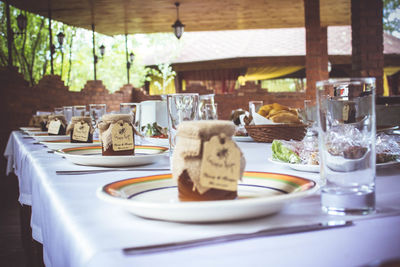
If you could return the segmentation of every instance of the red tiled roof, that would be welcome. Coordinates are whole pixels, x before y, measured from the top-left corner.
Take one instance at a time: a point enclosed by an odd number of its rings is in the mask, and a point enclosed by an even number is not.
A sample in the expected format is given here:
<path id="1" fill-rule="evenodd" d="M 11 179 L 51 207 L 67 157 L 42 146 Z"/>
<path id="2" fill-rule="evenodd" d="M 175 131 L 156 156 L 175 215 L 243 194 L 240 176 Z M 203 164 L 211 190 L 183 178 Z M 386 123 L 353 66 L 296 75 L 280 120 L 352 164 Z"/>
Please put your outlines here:
<path id="1" fill-rule="evenodd" d="M 229 31 L 189 32 L 185 32 L 179 43 L 178 55 L 173 57 L 167 51 L 165 55 L 157 54 L 157 58 L 152 56 L 145 59 L 145 65 L 154 65 L 163 62 L 176 63 L 195 62 L 212 60 L 233 58 L 252 57 L 283 56 L 305 56 L 305 28 L 288 28 L 286 29 L 239 30 Z M 351 55 L 351 26 L 333 26 L 328 28 L 328 55 Z M 384 54 L 400 54 L 400 39 L 384 32 Z"/>

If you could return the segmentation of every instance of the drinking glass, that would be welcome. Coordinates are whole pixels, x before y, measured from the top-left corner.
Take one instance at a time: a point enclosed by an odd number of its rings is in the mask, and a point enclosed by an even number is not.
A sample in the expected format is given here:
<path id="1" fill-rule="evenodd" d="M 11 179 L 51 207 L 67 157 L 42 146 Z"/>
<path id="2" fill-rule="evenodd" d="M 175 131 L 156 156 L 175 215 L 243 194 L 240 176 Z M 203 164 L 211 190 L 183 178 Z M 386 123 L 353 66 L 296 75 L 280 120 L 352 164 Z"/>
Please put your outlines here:
<path id="1" fill-rule="evenodd" d="M 120 113 L 123 114 L 129 114 L 133 116 L 133 123 L 135 127 L 139 132 L 140 130 L 140 120 L 141 114 L 140 116 L 141 108 L 140 103 L 120 103 Z"/>
<path id="2" fill-rule="evenodd" d="M 206 120 L 216 120 L 218 119 L 217 108 L 217 103 L 213 103 L 215 104 L 205 104 L 203 112 L 203 119 Z"/>
<path id="3" fill-rule="evenodd" d="M 375 148 L 375 138 L 376 132 L 375 123 L 375 78 L 351 78 L 347 79 L 335 79 L 317 82 L 317 116 L 319 136 L 319 149 L 320 153 L 321 177 L 325 182 L 321 190 L 321 200 L 322 208 L 326 213 L 343 215 L 352 214 L 369 214 L 375 210 L 375 163 L 376 159 Z"/>
<path id="4" fill-rule="evenodd" d="M 63 107 L 57 107 L 55 108 L 54 109 L 54 114 L 57 115 L 64 115 L 64 111 Z"/>
<path id="5" fill-rule="evenodd" d="M 214 94 L 208 94 L 206 95 L 200 95 L 199 98 L 199 119 L 202 120 L 206 120 L 205 116 L 207 115 L 206 112 L 205 108 L 206 104 L 214 104 Z"/>
<path id="6" fill-rule="evenodd" d="M 249 110 L 250 114 L 252 114 L 258 112 L 258 111 L 263 105 L 263 101 L 249 101 Z"/>
<path id="7" fill-rule="evenodd" d="M 176 134 L 178 125 L 182 122 L 185 121 L 197 120 L 198 118 L 199 94 L 195 93 L 182 93 L 178 94 L 173 94 L 167 95 L 167 102 L 168 124 L 168 131 L 170 147 L 170 155 L 172 155 L 176 142 Z"/>
<path id="8" fill-rule="evenodd" d="M 90 115 L 95 124 L 96 123 L 97 123 L 106 112 L 106 104 L 89 104 L 89 109 Z"/>
<path id="9" fill-rule="evenodd" d="M 73 106 L 73 116 L 85 116 L 86 110 L 86 106 L 84 105 L 75 105 L 77 106 Z"/>
<path id="10" fill-rule="evenodd" d="M 73 115 L 73 106 L 63 106 L 63 113 L 65 117 L 65 118 L 68 123 L 69 124 Z"/>

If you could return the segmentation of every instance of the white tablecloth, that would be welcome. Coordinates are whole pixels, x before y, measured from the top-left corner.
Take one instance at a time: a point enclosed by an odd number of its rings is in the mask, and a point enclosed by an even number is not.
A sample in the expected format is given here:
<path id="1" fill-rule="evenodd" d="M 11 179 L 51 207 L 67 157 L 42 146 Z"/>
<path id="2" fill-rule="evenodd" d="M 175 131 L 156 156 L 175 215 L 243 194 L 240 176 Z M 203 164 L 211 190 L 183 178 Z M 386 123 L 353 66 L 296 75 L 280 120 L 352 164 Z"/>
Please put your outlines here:
<path id="1" fill-rule="evenodd" d="M 31 223 L 34 239 L 42 243 L 44 248 L 44 258 L 46 266 L 134 266 L 160 265 L 167 266 L 197 266 L 230 264 L 234 266 L 252 265 L 259 266 L 271 265 L 294 266 L 354 266 L 400 256 L 400 167 L 379 170 L 377 180 L 377 213 L 373 215 L 348 217 L 328 216 L 320 212 L 319 195 L 311 196 L 288 206 L 278 214 L 258 219 L 230 223 L 190 224 L 176 223 L 142 219 L 97 198 L 96 190 L 108 183 L 126 178 L 150 175 L 150 172 L 118 172 L 83 175 L 60 176 L 55 174 L 55 170 L 87 169 L 88 167 L 74 165 L 56 154 L 51 153 L 43 146 L 34 144 L 33 139 L 25 139 L 20 132 L 12 132 L 5 154 L 13 165 L 20 182 L 21 203 L 32 204 L 32 218 Z M 331 221 L 332 220 L 355 220 L 355 226 L 331 230 L 251 239 L 169 252 L 136 256 L 127 256 L 122 253 L 122 248 L 187 240 L 234 233 L 243 233 L 281 226 Z M 318 181 L 319 174 L 294 171 L 268 162 L 267 158 L 271 156 L 269 144 L 249 143 L 239 143 L 247 160 L 246 170 L 288 173 Z M 162 161 L 154 165 L 165 168 L 170 162 L 166 156 Z"/>

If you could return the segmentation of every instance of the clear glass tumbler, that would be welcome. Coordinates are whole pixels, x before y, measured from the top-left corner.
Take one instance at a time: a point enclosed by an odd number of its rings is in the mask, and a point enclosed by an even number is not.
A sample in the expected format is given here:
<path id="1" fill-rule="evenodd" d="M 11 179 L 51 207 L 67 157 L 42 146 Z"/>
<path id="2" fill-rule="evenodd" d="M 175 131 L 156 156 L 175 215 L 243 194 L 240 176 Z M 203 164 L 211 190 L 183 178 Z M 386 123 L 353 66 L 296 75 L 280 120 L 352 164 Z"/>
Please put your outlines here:
<path id="1" fill-rule="evenodd" d="M 348 79 L 334 79 L 317 82 L 317 114 L 321 171 L 320 176 L 325 183 L 321 190 L 321 198 L 322 208 L 326 213 L 343 215 L 352 214 L 369 214 L 375 210 L 375 163 L 376 159 L 375 148 L 376 128 L 375 123 L 375 78 L 350 78 Z"/>
<path id="2" fill-rule="evenodd" d="M 167 95 L 167 102 L 168 126 L 168 131 L 170 147 L 170 154 L 172 155 L 176 142 L 176 134 L 178 125 L 184 121 L 198 120 L 198 116 L 199 94 L 195 93 L 183 93 L 181 94 L 173 94 Z"/>
<path id="3" fill-rule="evenodd" d="M 206 95 L 200 95 L 199 98 L 199 106 L 198 104 L 199 110 L 199 120 L 204 120 L 208 119 L 205 117 L 207 116 L 206 111 L 206 104 L 214 104 L 214 94 L 208 94 Z"/>
<path id="4" fill-rule="evenodd" d="M 84 105 L 76 105 L 74 106 L 73 107 L 73 116 L 85 116 L 86 110 L 86 106 Z"/>
<path id="5" fill-rule="evenodd" d="M 250 114 L 252 114 L 258 112 L 258 111 L 263 105 L 263 101 L 249 101 L 249 110 Z"/>
<path id="6" fill-rule="evenodd" d="M 69 124 L 73 115 L 73 106 L 63 106 L 63 113 L 65 117 L 65 118 L 68 123 Z"/>
<path id="7" fill-rule="evenodd" d="M 140 118 L 141 116 L 140 111 L 141 113 L 140 103 L 120 103 L 120 113 L 123 114 L 129 114 L 133 116 L 134 120 L 134 125 L 137 130 L 140 131 Z"/>

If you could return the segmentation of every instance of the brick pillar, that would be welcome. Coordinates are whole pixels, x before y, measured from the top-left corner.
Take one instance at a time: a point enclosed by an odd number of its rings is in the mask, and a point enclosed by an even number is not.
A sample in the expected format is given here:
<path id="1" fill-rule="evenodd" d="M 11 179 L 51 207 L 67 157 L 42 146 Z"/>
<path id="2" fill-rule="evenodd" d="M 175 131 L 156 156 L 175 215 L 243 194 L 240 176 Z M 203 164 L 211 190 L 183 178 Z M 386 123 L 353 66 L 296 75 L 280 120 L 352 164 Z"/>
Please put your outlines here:
<path id="1" fill-rule="evenodd" d="M 383 66 L 384 62 L 383 47 L 383 4 L 381 0 L 351 0 L 351 7 L 352 39 L 352 77 L 376 77 L 376 95 L 383 95 Z"/>
<path id="2" fill-rule="evenodd" d="M 313 100 L 316 98 L 316 82 L 320 80 L 324 80 L 329 78 L 328 67 L 327 35 L 327 28 L 320 25 L 320 11 L 319 0 L 304 0 L 305 19 L 306 37 L 306 56 L 305 61 L 307 85 L 306 92 L 306 98 Z"/>

